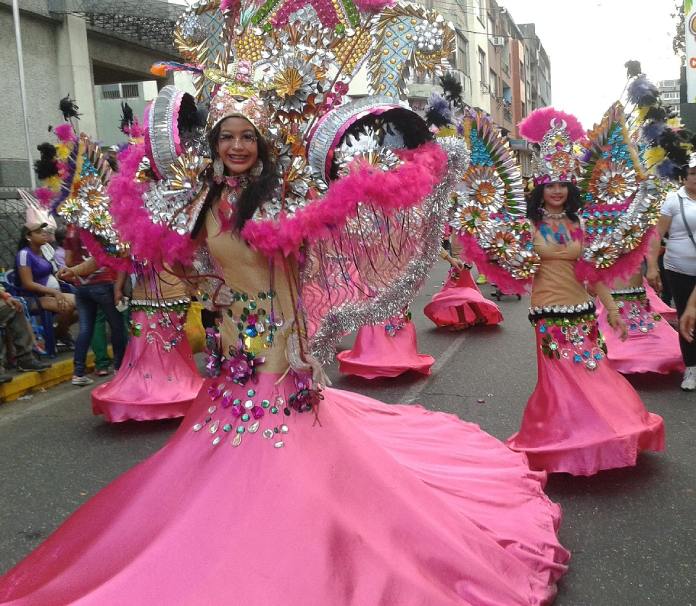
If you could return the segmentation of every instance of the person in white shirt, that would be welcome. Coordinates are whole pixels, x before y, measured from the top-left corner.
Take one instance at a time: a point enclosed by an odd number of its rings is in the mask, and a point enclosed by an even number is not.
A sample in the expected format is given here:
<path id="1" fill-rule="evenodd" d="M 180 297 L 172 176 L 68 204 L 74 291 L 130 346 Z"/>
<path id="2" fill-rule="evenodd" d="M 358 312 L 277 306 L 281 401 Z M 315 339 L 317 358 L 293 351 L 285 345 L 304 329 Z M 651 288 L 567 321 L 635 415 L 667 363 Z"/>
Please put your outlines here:
<path id="1" fill-rule="evenodd" d="M 677 190 L 668 194 L 663 205 L 657 227 L 660 238 L 669 232 L 664 258 L 665 276 L 671 289 L 678 317 L 684 313 L 691 293 L 696 285 L 696 207 L 696 154 L 691 155 L 682 186 Z M 680 347 L 686 368 L 681 386 L 682 390 L 691 391 L 696 390 L 696 343 L 687 341 L 681 334 Z M 652 243 L 647 259 L 647 280 L 659 294 L 662 287 L 657 261 L 659 253 L 659 238 L 655 238 Z"/>

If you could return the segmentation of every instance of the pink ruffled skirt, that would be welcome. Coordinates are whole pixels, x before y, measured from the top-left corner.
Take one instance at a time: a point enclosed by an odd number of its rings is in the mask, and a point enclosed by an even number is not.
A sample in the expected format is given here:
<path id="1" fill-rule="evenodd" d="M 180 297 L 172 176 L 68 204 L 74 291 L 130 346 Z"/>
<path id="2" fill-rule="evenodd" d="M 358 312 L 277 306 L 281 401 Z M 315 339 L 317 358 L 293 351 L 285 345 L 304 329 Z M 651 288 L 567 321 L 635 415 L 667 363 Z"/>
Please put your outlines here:
<path id="1" fill-rule="evenodd" d="M 381 377 L 395 377 L 412 370 L 428 376 L 435 361 L 433 357 L 418 353 L 415 325 L 411 321 L 407 321 L 389 334 L 385 328 L 385 324 L 363 326 L 359 329 L 352 349 L 341 352 L 337 355 L 339 362 L 339 371 L 344 374 L 355 375 L 369 379 Z"/>
<path id="2" fill-rule="evenodd" d="M 507 441 L 511 449 L 527 454 L 531 468 L 551 472 L 565 472 L 573 475 L 590 476 L 601 470 L 635 465 L 639 452 L 664 450 L 664 425 L 661 417 L 647 411 L 633 387 L 607 363 L 602 350 L 594 314 L 566 323 L 563 318 L 547 318 L 536 322 L 538 377 L 537 385 L 526 406 L 520 429 Z"/>
<path id="3" fill-rule="evenodd" d="M 26 559 L 0 579 L 0 603 L 4 606 L 142 606 L 156 604 L 171 606 L 237 605 L 332 606 L 496 606 L 550 604 L 569 557 L 556 538 L 561 512 L 543 493 L 545 474 L 528 470 L 526 459 L 474 425 L 447 414 L 428 411 L 418 406 L 388 405 L 354 393 L 326 388 L 317 414 L 286 409 L 296 387 L 293 378 L 261 373 L 256 383 L 244 386 L 209 382 L 170 441 L 161 450 L 116 480 L 84 505 Z"/>
<path id="4" fill-rule="evenodd" d="M 173 418 L 184 416 L 201 389 L 203 381 L 196 367 L 191 349 L 183 329 L 185 314 L 172 312 L 147 313 L 141 310 L 132 312 L 131 323 L 134 333 L 129 341 L 121 367 L 115 377 L 92 391 L 92 407 L 94 415 L 103 415 L 108 422 L 120 422 L 128 420 L 151 420 Z"/>
<path id="5" fill-rule="evenodd" d="M 455 329 L 464 329 L 477 324 L 488 325 L 497 325 L 503 321 L 503 317 L 497 305 L 484 297 L 471 277 L 469 270 L 464 269 L 460 270 L 451 270 L 447 281 L 441 290 L 432 297 L 431 302 L 424 307 L 424 314 L 439 327 L 451 327 Z"/>
<path id="6" fill-rule="evenodd" d="M 628 328 L 628 338 L 623 342 L 608 323 L 606 310 L 601 303 L 597 302 L 598 324 L 607 346 L 607 357 L 612 368 L 623 374 L 654 372 L 664 374 L 684 371 L 684 365 L 679 344 L 678 334 L 659 312 L 654 309 L 652 298 L 643 291 L 630 296 L 626 295 L 614 296 L 622 317 Z M 661 302 L 663 307 L 670 309 L 655 294 L 654 298 Z"/>

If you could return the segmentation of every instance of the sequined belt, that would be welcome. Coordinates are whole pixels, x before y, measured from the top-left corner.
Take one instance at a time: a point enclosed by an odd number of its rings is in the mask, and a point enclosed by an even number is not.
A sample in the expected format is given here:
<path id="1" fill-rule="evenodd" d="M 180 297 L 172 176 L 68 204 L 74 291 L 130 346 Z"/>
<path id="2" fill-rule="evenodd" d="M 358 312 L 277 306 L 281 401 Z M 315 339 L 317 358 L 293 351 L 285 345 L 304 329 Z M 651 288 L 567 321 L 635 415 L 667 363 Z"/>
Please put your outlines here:
<path id="1" fill-rule="evenodd" d="M 611 292 L 613 299 L 638 300 L 643 300 L 646 296 L 646 291 L 644 287 L 640 286 L 641 287 L 637 287 L 622 289 L 615 290 Z"/>
<path id="2" fill-rule="evenodd" d="M 137 299 L 130 300 L 130 305 L 131 311 L 144 311 L 148 313 L 154 313 L 163 311 L 168 312 L 172 311 L 181 312 L 186 311 L 190 304 L 190 298 L 186 297 L 177 299 L 161 300 Z"/>
<path id="3" fill-rule="evenodd" d="M 590 300 L 576 305 L 555 305 L 530 307 L 528 318 L 533 323 L 544 318 L 558 317 L 571 318 L 577 318 L 595 313 L 596 309 L 594 302 Z"/>

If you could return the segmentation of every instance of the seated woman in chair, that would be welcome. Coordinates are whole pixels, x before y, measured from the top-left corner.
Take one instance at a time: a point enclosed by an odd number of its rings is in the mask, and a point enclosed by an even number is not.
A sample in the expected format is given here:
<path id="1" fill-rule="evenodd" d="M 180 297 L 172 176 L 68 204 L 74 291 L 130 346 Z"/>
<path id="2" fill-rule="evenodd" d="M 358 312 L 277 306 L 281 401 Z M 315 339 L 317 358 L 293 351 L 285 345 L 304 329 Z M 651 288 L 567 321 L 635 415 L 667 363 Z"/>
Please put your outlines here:
<path id="1" fill-rule="evenodd" d="M 36 298 L 41 309 L 55 313 L 57 322 L 56 335 L 58 340 L 67 345 L 73 344 L 68 328 L 76 321 L 75 304 L 75 298 L 73 294 L 62 292 L 60 284 L 54 273 L 54 266 L 41 254 L 41 247 L 48 242 L 48 234 L 46 230 L 47 223 L 27 223 L 22 228 L 15 263 L 17 278 L 17 283 L 22 295 Z"/>

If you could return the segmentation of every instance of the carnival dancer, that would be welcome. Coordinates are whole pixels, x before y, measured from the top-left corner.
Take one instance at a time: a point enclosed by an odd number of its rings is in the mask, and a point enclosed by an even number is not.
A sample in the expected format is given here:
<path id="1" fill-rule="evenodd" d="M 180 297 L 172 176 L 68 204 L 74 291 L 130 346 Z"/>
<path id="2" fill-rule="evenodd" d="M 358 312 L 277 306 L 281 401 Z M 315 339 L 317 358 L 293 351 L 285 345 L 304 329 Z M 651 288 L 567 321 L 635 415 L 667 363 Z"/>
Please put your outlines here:
<path id="1" fill-rule="evenodd" d="M 407 308 L 401 314 L 393 316 L 383 323 L 376 325 L 365 325 L 359 329 L 352 348 L 338 353 L 339 370 L 342 374 L 355 375 L 367 379 L 396 377 L 411 370 L 428 376 L 435 361 L 432 356 L 418 353 L 416 330 L 410 312 Z"/>
<path id="2" fill-rule="evenodd" d="M 281 3 L 271 13 L 225 4 L 221 8 L 188 9 L 177 31 L 177 39 L 201 47 L 201 11 L 218 48 L 234 48 L 236 56 L 264 44 L 268 70 L 259 89 L 243 77 L 259 72 L 241 62 L 210 70 L 217 88 L 210 101 L 209 138 L 212 163 L 188 204 L 195 242 L 201 244 L 190 279 L 198 282 L 212 304 L 222 309 L 221 348 L 209 366 L 220 374 L 209 380 L 172 439 L 162 450 L 115 481 L 80 509 L 29 557 L 0 579 L 0 604 L 29 605 L 193 604 L 302 605 L 398 604 L 402 606 L 485 604 L 548 604 L 569 556 L 555 538 L 560 512 L 542 493 L 545 475 L 528 470 L 525 459 L 471 423 L 413 406 L 388 405 L 354 393 L 326 388 L 318 357 L 351 326 L 392 314 L 408 300 L 434 262 L 450 189 L 466 163 L 461 145 L 450 144 L 450 163 L 441 147 L 429 141 L 416 116 L 392 98 L 373 97 L 343 104 L 330 79 L 346 27 L 319 29 L 315 11 L 286 26 L 290 5 Z M 129 213 L 131 229 L 157 192 L 172 192 L 174 179 L 134 181 L 145 155 L 157 172 L 168 169 L 163 159 L 175 146 L 176 115 L 185 109 L 181 94 L 166 86 L 152 107 L 151 153 L 136 145 L 120 158 L 120 172 L 110 183 L 112 211 L 121 236 L 120 211 L 133 192 L 150 195 Z M 436 17 L 421 7 L 393 5 L 383 16 L 388 31 L 427 25 Z M 153 227 L 147 241 L 130 242 L 134 255 L 169 256 L 172 263 L 190 240 L 170 228 L 165 237 L 183 248 L 152 241 Z M 326 185 L 325 194 L 300 204 L 302 165 L 293 162 L 292 152 L 308 159 Z M 362 140 L 358 149 L 379 166 L 359 162 L 340 177 L 343 136 Z M 376 58 L 392 45 L 384 30 L 376 30 L 361 53 L 375 45 Z M 305 77 L 306 91 L 283 87 L 286 67 Z M 205 73 L 222 58 L 207 49 L 194 67 Z M 348 15 L 362 27 L 375 27 L 380 17 L 355 11 Z M 328 3 L 318 14 L 350 23 Z M 173 163 L 192 167 L 195 157 L 184 150 Z M 309 149 L 286 143 L 310 132 Z M 167 197 L 152 216 L 157 219 L 176 202 Z M 450 41 L 448 26 L 439 18 L 432 26 Z M 367 145 L 381 141 L 389 145 L 371 154 Z M 325 112 L 315 131 L 310 129 L 317 112 Z M 247 30 L 234 17 L 251 15 Z M 335 42 L 330 53 L 321 53 L 324 43 Z"/>
<path id="3" fill-rule="evenodd" d="M 598 325 L 605 342 L 607 352 L 606 357 L 612 368 L 623 374 L 654 372 L 664 374 L 678 371 L 683 373 L 684 367 L 679 346 L 679 337 L 677 332 L 654 306 L 656 301 L 662 304 L 660 308 L 671 309 L 664 304 L 644 280 L 642 272 L 638 271 L 630 280 L 614 282 L 611 294 L 622 318 L 628 329 L 628 338 L 621 340 L 609 326 L 607 310 L 600 301 L 596 301 Z"/>
<path id="4" fill-rule="evenodd" d="M 585 289 L 579 268 L 585 236 L 578 214 L 583 203 L 576 183 L 581 176 L 579 159 L 573 154 L 573 143 L 584 137 L 583 129 L 573 116 L 546 107 L 533 113 L 520 124 L 520 132 L 527 140 L 542 145 L 536 160 L 535 188 L 528 199 L 527 215 L 532 223 L 533 246 L 541 261 L 532 283 L 530 319 L 535 328 L 537 345 L 538 383 L 525 409 L 520 429 L 507 442 L 512 449 L 527 454 L 532 468 L 578 475 L 592 475 L 601 470 L 635 465 L 638 453 L 644 450 L 662 450 L 664 446 L 664 427 L 661 417 L 648 412 L 630 384 L 606 363 L 591 295 Z M 623 137 L 623 109 L 615 105 L 596 130 L 608 135 L 610 161 L 616 161 L 608 170 L 631 170 L 636 161 Z M 625 338 L 626 326 L 608 288 L 599 279 L 593 279 L 592 288 L 606 309 L 608 324 Z M 612 201 L 608 193 L 594 189 L 598 204 Z M 602 171 L 602 160 L 598 160 L 594 170 Z M 585 222 L 585 229 L 597 229 L 594 224 Z M 611 191 L 618 197 L 625 192 Z"/>
<path id="5" fill-rule="evenodd" d="M 452 330 L 462 330 L 477 325 L 497 325 L 503 321 L 503 317 L 497 305 L 484 297 L 471 276 L 470 267 L 460 257 L 461 246 L 456 241 L 451 244 L 450 252 L 444 248 L 441 253 L 441 258 L 450 264 L 447 280 L 440 291 L 434 294 L 431 300 L 424 308 L 424 314 L 439 327 L 448 327 Z"/>
<path id="6" fill-rule="evenodd" d="M 190 300 L 185 287 L 179 278 L 164 272 L 158 274 L 141 267 L 133 292 L 133 297 L 130 303 L 130 318 L 131 336 L 119 371 L 114 379 L 95 388 L 91 394 L 94 415 L 102 414 L 108 422 L 119 422 L 129 420 L 150 420 L 181 417 L 185 414 L 200 390 L 203 380 L 198 372 L 184 328 Z"/>

